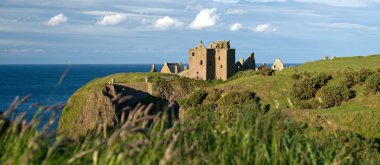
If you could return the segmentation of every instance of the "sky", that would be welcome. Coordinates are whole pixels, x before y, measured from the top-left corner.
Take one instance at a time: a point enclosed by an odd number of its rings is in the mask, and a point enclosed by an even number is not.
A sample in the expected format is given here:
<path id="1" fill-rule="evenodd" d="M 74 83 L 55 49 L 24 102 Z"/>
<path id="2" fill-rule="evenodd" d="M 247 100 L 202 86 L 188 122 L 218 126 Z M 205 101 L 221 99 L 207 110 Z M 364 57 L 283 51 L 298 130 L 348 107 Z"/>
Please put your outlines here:
<path id="1" fill-rule="evenodd" d="M 300 63 L 322 59 L 323 56 L 351 56 L 375 54 L 380 53 L 380 0 L 79 0 L 0 0 L 0 64 L 146 64 L 170 62 L 177 62 L 188 63 L 188 50 L 198 45 L 201 40 L 208 46 L 211 41 L 230 40 L 232 48 L 236 48 L 236 60 L 247 57 L 250 52 L 254 52 L 257 63 L 272 63 L 277 56 L 287 63 Z"/>

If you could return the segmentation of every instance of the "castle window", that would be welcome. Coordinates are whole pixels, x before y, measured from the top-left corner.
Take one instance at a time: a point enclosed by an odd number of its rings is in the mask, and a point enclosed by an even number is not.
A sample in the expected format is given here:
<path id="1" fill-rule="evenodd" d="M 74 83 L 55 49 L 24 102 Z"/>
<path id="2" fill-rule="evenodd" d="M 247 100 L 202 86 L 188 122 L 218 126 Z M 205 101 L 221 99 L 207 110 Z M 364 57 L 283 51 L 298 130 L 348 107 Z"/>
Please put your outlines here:
<path id="1" fill-rule="evenodd" d="M 197 73 L 198 74 L 199 74 L 198 70 Z"/>
<path id="2" fill-rule="evenodd" d="M 222 65 L 219 67 L 223 68 Z"/>
<path id="3" fill-rule="evenodd" d="M 220 60 L 221 59 L 219 55 L 218 59 Z"/>
<path id="4" fill-rule="evenodd" d="M 201 59 L 200 64 L 201 65 L 203 65 L 203 61 Z"/>
<path id="5" fill-rule="evenodd" d="M 195 56 L 195 54 L 196 53 L 192 52 L 192 56 Z"/>

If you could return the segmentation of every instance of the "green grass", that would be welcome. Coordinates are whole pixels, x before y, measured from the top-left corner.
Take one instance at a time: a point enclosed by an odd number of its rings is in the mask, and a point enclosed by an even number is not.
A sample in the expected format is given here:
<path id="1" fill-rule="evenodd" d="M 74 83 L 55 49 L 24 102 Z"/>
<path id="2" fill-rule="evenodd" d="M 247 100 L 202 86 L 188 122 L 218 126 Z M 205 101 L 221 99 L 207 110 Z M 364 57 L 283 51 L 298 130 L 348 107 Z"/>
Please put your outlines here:
<path id="1" fill-rule="evenodd" d="M 368 68 L 374 70 L 380 67 L 380 55 L 371 55 L 373 56 L 361 57 L 347 57 L 306 63 L 298 67 L 288 68 L 282 71 L 277 71 L 275 75 L 270 77 L 262 76 L 253 71 L 248 71 L 240 72 L 226 82 L 215 86 L 217 88 L 228 90 L 228 89 L 239 90 L 249 90 L 257 93 L 257 94 L 261 99 L 263 104 L 270 104 L 272 110 L 279 109 L 290 108 L 292 107 L 288 100 L 289 98 L 293 104 L 294 100 L 289 94 L 292 87 L 292 75 L 298 73 L 298 74 L 306 72 L 325 72 L 332 75 L 333 79 L 329 81 L 329 85 L 338 84 L 345 78 L 341 71 L 349 67 L 357 71 L 363 68 Z M 354 87 L 357 92 L 357 97 L 348 103 L 344 103 L 343 105 L 326 109 L 322 109 L 311 111 L 315 115 L 322 115 L 330 118 L 343 129 L 350 130 L 368 137 L 375 138 L 380 138 L 380 125 L 378 119 L 380 115 L 380 99 L 379 94 L 376 96 L 368 96 L 364 94 L 364 89 L 363 85 L 358 85 Z"/>
<path id="2" fill-rule="evenodd" d="M 325 60 L 321 60 L 313 62 L 304 63 L 302 66 L 294 68 L 288 69 L 288 72 L 293 72 L 296 70 L 300 72 L 329 72 L 334 71 L 341 70 L 347 67 L 354 68 L 352 69 L 358 70 L 362 68 L 378 68 L 380 63 L 380 55 L 370 55 L 372 56 L 368 56 L 346 57 L 340 57 L 335 59 Z"/>
<path id="3" fill-rule="evenodd" d="M 198 116 L 193 116 L 191 120 L 177 121 L 173 126 L 169 127 L 165 116 L 150 116 L 145 113 L 146 109 L 137 106 L 126 122 L 111 130 L 99 123 L 99 129 L 77 142 L 68 141 L 63 139 L 52 140 L 47 131 L 32 131 L 38 122 L 31 123 L 32 127 L 28 128 L 24 125 L 17 129 L 18 122 L 13 122 L 11 127 L 6 128 L 6 132 L 0 135 L 0 161 L 5 164 L 293 164 L 350 164 L 354 163 L 367 164 L 379 163 L 380 159 L 375 150 L 368 146 L 366 142 L 356 141 L 347 143 L 339 140 L 340 135 L 331 134 L 322 138 L 310 138 L 304 133 L 305 129 L 302 125 L 290 121 L 280 112 L 272 114 L 263 114 L 259 109 L 247 107 L 234 111 L 237 120 L 227 121 L 222 117 L 210 111 L 206 111 Z M 154 120 L 153 125 L 148 124 L 150 118 Z M 0 122 L 0 128 L 3 128 L 4 124 Z"/>

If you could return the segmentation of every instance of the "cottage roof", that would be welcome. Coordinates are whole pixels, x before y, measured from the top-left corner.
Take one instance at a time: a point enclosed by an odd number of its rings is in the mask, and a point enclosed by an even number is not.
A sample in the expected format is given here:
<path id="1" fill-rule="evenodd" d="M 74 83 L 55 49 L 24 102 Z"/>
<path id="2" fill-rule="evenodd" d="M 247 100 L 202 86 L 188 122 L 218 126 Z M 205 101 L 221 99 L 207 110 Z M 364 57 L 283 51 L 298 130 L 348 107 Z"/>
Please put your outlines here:
<path id="1" fill-rule="evenodd" d="M 180 72 L 184 69 L 182 69 L 182 64 L 180 63 L 165 63 L 165 64 L 169 69 L 171 73 L 175 73 L 175 68 L 177 65 L 178 72 Z"/>

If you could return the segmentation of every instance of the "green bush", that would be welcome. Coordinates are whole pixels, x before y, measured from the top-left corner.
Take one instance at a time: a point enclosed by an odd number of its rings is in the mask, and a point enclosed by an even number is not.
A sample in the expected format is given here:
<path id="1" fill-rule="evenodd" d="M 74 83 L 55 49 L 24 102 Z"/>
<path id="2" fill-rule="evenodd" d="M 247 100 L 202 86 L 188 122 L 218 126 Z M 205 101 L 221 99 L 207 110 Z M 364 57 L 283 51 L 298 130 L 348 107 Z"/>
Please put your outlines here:
<path id="1" fill-rule="evenodd" d="M 360 70 L 357 75 L 356 74 L 355 81 L 358 83 L 365 83 L 366 79 L 373 74 L 375 73 L 373 71 L 369 69 L 364 68 Z"/>
<path id="2" fill-rule="evenodd" d="M 300 100 L 296 102 L 295 106 L 301 109 L 314 109 L 319 108 L 321 107 L 321 103 L 317 100 L 319 99 L 311 99 L 309 100 Z"/>
<path id="3" fill-rule="evenodd" d="M 202 104 L 203 100 L 207 97 L 208 93 L 204 90 L 197 90 L 195 91 L 187 97 L 181 100 L 179 100 L 179 103 L 181 107 L 186 108 L 192 107 L 196 107 L 201 104 Z"/>
<path id="4" fill-rule="evenodd" d="M 375 73 L 377 74 L 374 74 L 368 77 L 366 81 L 366 84 L 365 84 L 368 91 L 375 94 L 379 91 L 380 91 L 380 73 Z"/>
<path id="5" fill-rule="evenodd" d="M 376 69 L 376 72 L 380 73 L 380 67 Z"/>
<path id="6" fill-rule="evenodd" d="M 292 75 L 292 79 L 295 80 L 299 80 L 301 77 L 301 75 L 296 73 Z"/>
<path id="7" fill-rule="evenodd" d="M 291 94 L 294 98 L 301 100 L 307 100 L 315 97 L 315 95 L 320 88 L 327 84 L 327 82 L 331 79 L 332 79 L 331 75 L 329 75 L 325 73 L 319 73 L 310 77 L 305 74 L 306 76 L 301 79 L 297 80 L 295 80 L 292 87 Z"/>
<path id="8" fill-rule="evenodd" d="M 328 108 L 333 106 L 337 106 L 341 104 L 342 102 L 347 101 L 355 97 L 355 92 L 352 90 L 348 88 L 340 86 L 326 86 L 321 89 L 321 91 L 322 107 L 324 108 Z"/>
<path id="9" fill-rule="evenodd" d="M 355 85 L 356 85 L 357 81 L 356 82 L 357 78 L 356 78 L 358 74 L 359 73 L 355 72 L 352 68 L 347 68 L 343 71 L 344 77 L 345 77 L 343 81 L 341 81 L 341 85 L 345 87 L 350 88 Z"/>
<path id="10" fill-rule="evenodd" d="M 272 70 L 272 69 L 265 66 L 261 67 L 259 70 L 261 75 L 266 76 L 270 76 L 274 75 L 275 71 L 276 70 Z"/>
<path id="11" fill-rule="evenodd" d="M 223 91 L 218 89 L 211 89 L 213 90 L 209 91 L 207 96 L 205 100 L 204 99 L 204 103 L 209 104 L 215 104 L 220 98 Z"/>
<path id="12" fill-rule="evenodd" d="M 318 89 L 327 84 L 330 79 L 331 81 L 332 77 L 332 76 L 326 73 L 318 73 L 310 78 L 312 79 L 312 80 L 315 85 L 314 85 L 316 89 Z"/>
<path id="13" fill-rule="evenodd" d="M 259 102 L 259 98 L 257 98 L 255 93 L 253 92 L 246 91 L 244 92 L 232 92 L 228 93 L 224 96 L 220 98 L 217 102 L 218 106 L 227 106 L 236 105 L 240 105 L 244 103 L 257 103 Z"/>

